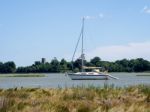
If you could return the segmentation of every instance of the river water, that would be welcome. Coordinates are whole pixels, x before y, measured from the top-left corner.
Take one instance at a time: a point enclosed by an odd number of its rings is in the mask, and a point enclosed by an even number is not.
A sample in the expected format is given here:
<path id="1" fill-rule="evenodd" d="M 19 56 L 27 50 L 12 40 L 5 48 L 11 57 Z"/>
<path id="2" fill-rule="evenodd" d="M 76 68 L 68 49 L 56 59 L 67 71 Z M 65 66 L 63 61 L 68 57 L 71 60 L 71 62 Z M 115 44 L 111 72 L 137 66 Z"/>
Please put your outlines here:
<path id="1" fill-rule="evenodd" d="M 122 87 L 131 85 L 146 84 L 150 85 L 150 76 L 135 76 L 138 75 L 150 75 L 150 73 L 109 73 L 112 75 L 119 78 L 119 80 L 114 79 L 106 80 L 72 80 L 67 76 L 64 74 L 60 74 L 53 73 L 49 74 L 44 74 L 47 76 L 45 77 L 0 77 L 0 88 L 4 88 L 5 89 L 18 87 L 18 88 L 22 87 L 37 88 L 52 88 L 63 87 L 61 88 L 67 87 L 84 86 L 104 86 L 104 84 L 114 85 L 115 86 Z"/>

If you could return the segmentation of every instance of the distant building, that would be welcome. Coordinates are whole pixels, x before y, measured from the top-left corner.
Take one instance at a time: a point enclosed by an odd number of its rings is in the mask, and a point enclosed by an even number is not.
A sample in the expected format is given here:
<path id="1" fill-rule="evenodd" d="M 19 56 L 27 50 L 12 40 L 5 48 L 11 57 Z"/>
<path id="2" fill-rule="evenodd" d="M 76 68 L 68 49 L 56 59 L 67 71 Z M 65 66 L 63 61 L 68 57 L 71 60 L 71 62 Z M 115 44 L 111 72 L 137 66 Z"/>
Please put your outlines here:
<path id="1" fill-rule="evenodd" d="M 44 64 L 46 63 L 46 59 L 44 58 L 43 57 L 41 61 L 43 65 Z"/>
<path id="2" fill-rule="evenodd" d="M 35 61 L 35 65 L 40 65 L 42 63 L 39 61 Z"/>

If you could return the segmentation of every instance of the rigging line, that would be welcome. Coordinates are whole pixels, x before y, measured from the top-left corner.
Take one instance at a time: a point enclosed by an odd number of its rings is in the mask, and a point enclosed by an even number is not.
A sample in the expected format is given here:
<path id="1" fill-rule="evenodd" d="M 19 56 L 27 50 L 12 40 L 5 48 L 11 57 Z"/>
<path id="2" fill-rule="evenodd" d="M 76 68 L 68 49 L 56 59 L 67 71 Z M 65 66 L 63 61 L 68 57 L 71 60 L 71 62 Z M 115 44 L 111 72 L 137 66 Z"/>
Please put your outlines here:
<path id="1" fill-rule="evenodd" d="M 75 54 L 77 50 L 77 48 L 79 44 L 80 39 L 82 34 L 82 29 L 78 38 L 78 40 L 76 45 L 74 53 L 73 53 L 73 56 L 72 56 L 72 70 L 73 70 L 73 59 L 74 59 Z M 82 28 L 83 29 L 83 28 Z"/>

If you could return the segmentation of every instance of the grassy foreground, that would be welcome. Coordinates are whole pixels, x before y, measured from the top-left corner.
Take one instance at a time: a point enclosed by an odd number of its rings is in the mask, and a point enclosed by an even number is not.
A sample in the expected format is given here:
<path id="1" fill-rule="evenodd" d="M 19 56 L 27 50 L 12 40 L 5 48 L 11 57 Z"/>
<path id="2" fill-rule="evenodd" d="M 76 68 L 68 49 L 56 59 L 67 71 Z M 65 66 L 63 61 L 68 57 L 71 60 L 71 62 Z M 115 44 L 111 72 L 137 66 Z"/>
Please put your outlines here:
<path id="1" fill-rule="evenodd" d="M 0 91 L 0 112 L 150 112 L 150 85 L 142 85 L 130 87 L 122 88 L 118 88 L 111 86 L 104 85 L 104 88 L 90 86 L 86 88 L 86 87 L 61 88 L 53 89 L 28 88 L 24 88 L 18 89 L 17 88 L 4 90 L 2 88 Z"/>

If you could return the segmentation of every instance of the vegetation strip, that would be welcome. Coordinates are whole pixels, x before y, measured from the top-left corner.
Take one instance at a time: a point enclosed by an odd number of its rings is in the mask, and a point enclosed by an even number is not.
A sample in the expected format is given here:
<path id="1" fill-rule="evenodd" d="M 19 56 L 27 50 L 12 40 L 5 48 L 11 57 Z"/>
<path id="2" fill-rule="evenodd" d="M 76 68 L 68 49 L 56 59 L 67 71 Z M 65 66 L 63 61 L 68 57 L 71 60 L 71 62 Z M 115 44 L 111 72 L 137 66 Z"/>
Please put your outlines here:
<path id="1" fill-rule="evenodd" d="M 150 76 L 150 74 L 148 75 L 144 74 L 146 75 L 135 75 L 138 76 Z"/>
<path id="2" fill-rule="evenodd" d="M 81 70 L 81 60 L 79 59 L 75 60 L 73 63 L 65 60 L 66 59 L 62 59 L 60 62 L 56 57 L 49 62 L 36 61 L 35 63 L 30 66 L 22 67 L 16 67 L 15 63 L 12 61 L 6 62 L 4 63 L 0 62 L 0 73 L 61 73 L 68 71 L 72 71 L 77 72 Z M 95 57 L 89 61 L 84 60 L 85 66 L 105 67 L 104 68 L 104 69 L 109 71 L 110 72 L 150 72 L 150 62 L 141 58 L 134 59 L 128 60 L 126 59 L 118 60 L 114 62 L 104 61 L 99 58 L 99 57 Z M 72 64 L 73 66 L 73 71 L 72 68 Z"/>
<path id="3" fill-rule="evenodd" d="M 7 74 L 3 75 L 0 75 L 0 77 L 45 77 L 45 75 L 43 74 Z"/>
<path id="4" fill-rule="evenodd" d="M 91 86 L 87 87 L 83 87 L 63 88 L 48 89 L 34 88 L 22 88 L 18 89 L 18 88 L 10 89 L 4 90 L 6 89 L 0 89 L 0 112 L 36 112 L 34 111 L 43 112 L 149 112 L 150 110 L 150 85 L 142 85 L 129 87 L 121 88 L 112 86 L 104 85 L 104 88 Z"/>

